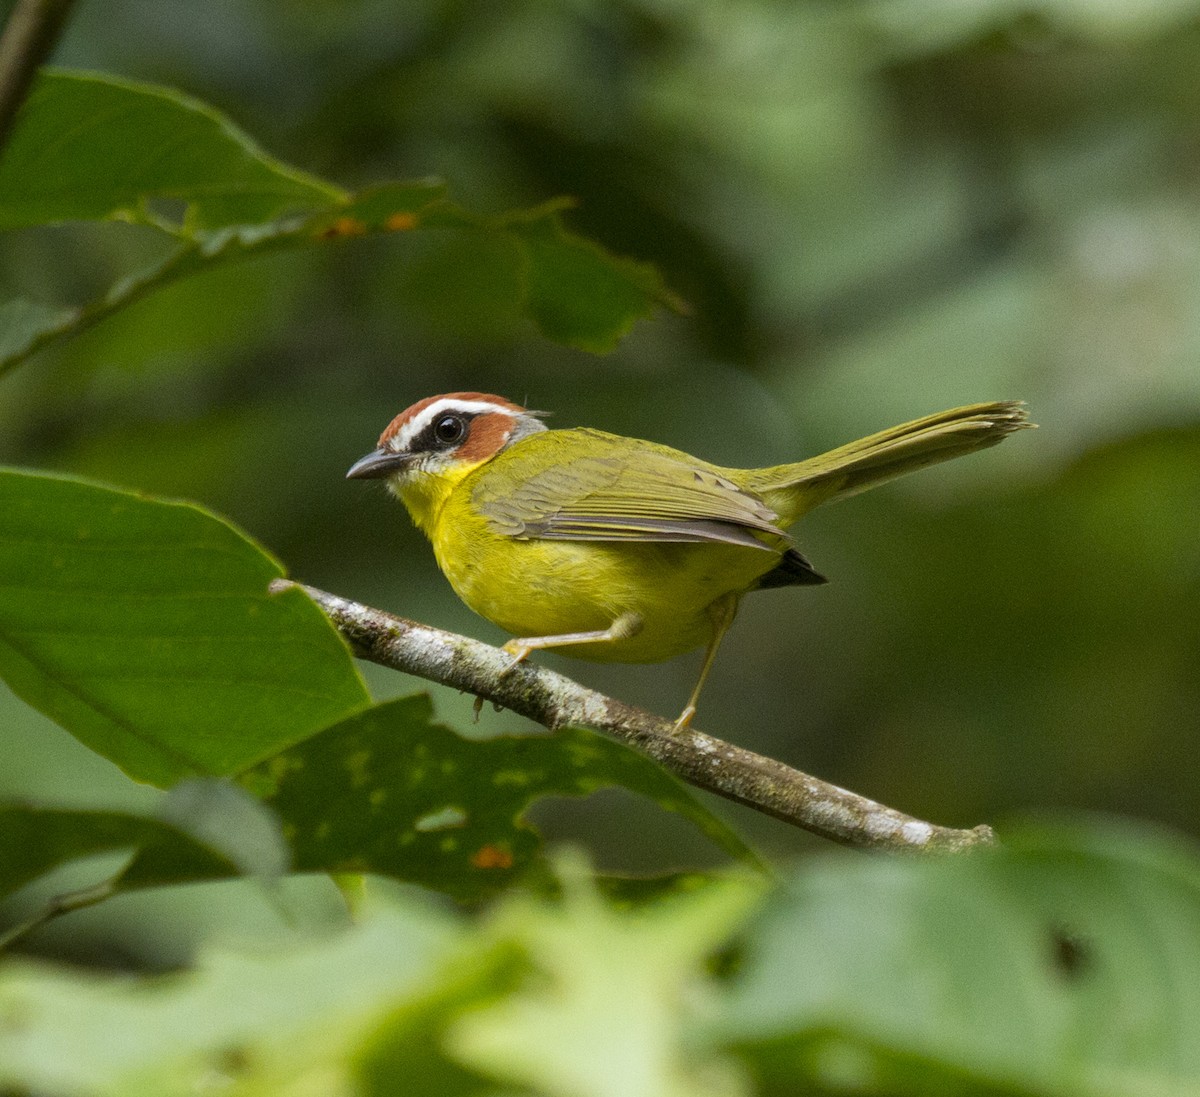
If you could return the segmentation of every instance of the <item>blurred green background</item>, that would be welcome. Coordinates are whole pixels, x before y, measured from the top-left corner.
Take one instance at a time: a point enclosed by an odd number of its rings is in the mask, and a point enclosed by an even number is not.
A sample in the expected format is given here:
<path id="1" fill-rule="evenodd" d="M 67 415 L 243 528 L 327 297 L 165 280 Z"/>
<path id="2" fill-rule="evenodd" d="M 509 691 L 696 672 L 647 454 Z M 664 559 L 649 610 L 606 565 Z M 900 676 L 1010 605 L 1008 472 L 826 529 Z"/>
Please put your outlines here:
<path id="1" fill-rule="evenodd" d="M 889 0 L 825 3 L 532 0 L 526 3 L 84 0 L 54 61 L 172 85 L 217 106 L 281 158 L 345 185 L 439 174 L 462 202 L 489 212 L 574 195 L 570 224 L 616 251 L 655 262 L 691 310 L 641 323 L 610 358 L 563 349 L 533 334 L 502 295 L 507 254 L 481 255 L 464 282 L 454 240 L 395 236 L 258 260 L 179 284 L 0 380 L 0 462 L 72 472 L 209 505 L 249 530 L 303 581 L 493 642 L 503 636 L 458 603 L 401 509 L 376 487 L 342 480 L 394 413 L 425 395 L 457 389 L 489 390 L 555 413 L 552 425 L 585 424 L 669 443 L 725 465 L 789 461 L 955 403 L 1022 397 L 1041 430 L 810 516 L 797 538 L 830 585 L 748 597 L 711 678 L 697 725 L 927 819 L 966 826 L 1033 809 L 1085 808 L 1144 816 L 1196 833 L 1200 723 L 1200 3 L 1195 0 Z M 146 231 L 116 225 L 9 233 L 0 240 L 0 289 L 57 305 L 82 301 L 156 246 Z M 151 795 L 7 694 L 0 695 L 0 794 L 109 805 Z M 676 821 L 615 793 L 538 812 L 549 835 L 584 839 L 605 866 L 648 870 L 700 863 L 713 856 Z M 699 656 L 652 668 L 604 667 L 543 657 L 584 683 L 667 714 L 681 707 Z M 790 827 L 711 801 L 771 856 L 816 846 Z M 162 900 L 146 895 L 81 915 L 104 927 Z M 470 699 L 437 690 L 438 712 L 470 733 Z M 377 697 L 424 687 L 397 674 L 367 668 Z M 486 711 L 475 735 L 513 728 L 516 717 Z"/>

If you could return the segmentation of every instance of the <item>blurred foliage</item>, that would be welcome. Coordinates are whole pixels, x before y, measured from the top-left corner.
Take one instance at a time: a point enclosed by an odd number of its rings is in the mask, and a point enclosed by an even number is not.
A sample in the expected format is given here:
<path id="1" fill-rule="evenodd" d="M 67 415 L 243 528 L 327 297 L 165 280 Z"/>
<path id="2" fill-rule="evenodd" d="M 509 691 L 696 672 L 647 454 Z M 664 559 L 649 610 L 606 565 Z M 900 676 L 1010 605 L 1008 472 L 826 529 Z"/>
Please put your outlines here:
<path id="1" fill-rule="evenodd" d="M 601 898 L 582 860 L 559 857 L 559 899 L 511 895 L 473 924 L 408 892 L 377 894 L 361 911 L 356 925 L 287 947 L 207 946 L 189 971 L 141 978 L 60 970 L 22 961 L 0 970 L 0 1085 L 18 1092 L 164 1097 L 212 1089 L 231 1094 L 459 1095 L 521 1093 L 568 1097 L 738 1097 L 750 1094 L 888 1094 L 1037 1097 L 1195 1094 L 1199 1091 L 1200 861 L 1196 849 L 1152 833 L 1096 826 L 1024 833 L 1009 851 L 919 863 L 881 858 L 828 859 L 787 877 L 769 896 L 743 878 L 712 880 L 644 902 L 633 915 Z"/>
<path id="2" fill-rule="evenodd" d="M 480 6 L 447 0 L 225 0 L 81 2 L 54 61 L 178 88 L 228 115 L 275 156 L 358 196 L 382 181 L 443 176 L 463 209 L 502 232 L 384 232 L 199 267 L 0 377 L 0 460 L 200 502 L 237 522 L 302 580 L 450 628 L 500 638 L 457 603 L 396 505 L 341 477 L 396 411 L 424 395 L 461 388 L 499 392 L 577 423 L 653 438 L 732 466 L 788 461 L 940 407 L 990 398 L 1026 398 L 1041 429 L 977 458 L 915 477 L 812 517 L 798 538 L 830 586 L 747 598 L 710 682 L 700 726 L 935 821 L 968 825 L 1025 810 L 1068 807 L 1127 813 L 1196 833 L 1200 683 L 1200 3 L 1195 0 L 872 0 L 687 4 L 674 0 L 565 0 Z M 789 1088 L 802 1073 L 815 1092 L 933 1092 L 960 1093 L 1188 1093 L 1186 1048 L 1169 1069 L 1071 1035 L 1092 1016 L 1146 1018 L 1143 1050 L 1174 1048 L 1153 992 L 1195 970 L 1194 884 L 1162 884 L 1155 857 L 1106 836 L 1111 848 L 1049 854 L 1097 877 L 1072 879 L 1068 913 L 1097 906 L 1087 926 L 1037 896 L 1045 871 L 971 866 L 955 877 L 833 860 L 779 895 L 749 942 L 770 959 L 734 976 L 791 1036 L 773 1045 L 717 1025 L 684 1076 L 694 1092 Z M 80 1067 L 85 1079 L 153 1077 L 164 1093 L 203 1064 L 239 1092 L 279 1092 L 301 1046 L 321 1071 L 353 1059 L 361 1092 L 388 1092 L 387 1079 L 412 1066 L 445 1082 L 430 1092 L 488 1093 L 507 1083 L 557 1093 L 554 1063 L 495 1073 L 483 1045 L 520 1009 L 544 1010 L 536 985 L 479 1019 L 474 1054 L 431 1046 L 429 1035 L 530 975 L 517 961 L 537 914 L 439 980 L 402 965 L 435 962 L 460 923 L 407 893 L 348 933 L 287 959 L 299 983 L 227 968 L 236 986 L 270 984 L 295 1024 L 264 1016 L 286 1043 L 229 1042 L 242 1022 L 214 1006 L 212 1039 L 181 1022 L 179 1055 Z M 127 896 L 49 926 L 26 947 L 56 957 L 154 970 L 213 955 L 223 937 L 318 937 L 341 919 L 322 882 L 270 884 L 255 880 Z M 660 311 L 602 359 L 537 336 L 504 211 L 538 209 L 560 195 L 576 201 L 549 221 L 660 270 L 687 314 Z M 30 302 L 3 317 L 0 351 L 39 326 L 55 325 L 169 255 L 161 225 L 125 221 L 18 227 L 0 236 L 0 299 Z M 9 695 L 0 696 L 0 795 L 106 819 L 72 854 L 114 848 L 127 828 L 170 829 L 153 794 Z M 711 863 L 709 847 L 662 812 L 607 795 L 533 812 L 548 836 L 585 841 L 603 868 L 656 871 Z M 1020 956 L 1029 998 L 1053 1012 L 1070 1072 L 1052 1078 L 956 1042 L 965 1001 L 1000 1025 L 988 988 Z M 674 712 L 695 670 L 684 660 L 653 670 L 571 664 L 567 672 L 632 702 Z M 818 980 L 773 987 L 768 972 L 810 969 L 797 943 L 842 927 L 846 937 Z M 875 975 L 904 958 L 946 991 L 905 1027 L 901 974 Z M 765 851 L 790 856 L 809 843 L 779 824 L 717 806 Z M 60 891 L 103 876 L 91 861 L 83 875 L 62 873 L 3 907 L 6 925 Z M 207 984 L 208 958 L 176 990 L 180 1018 L 237 997 Z M 83 977 L 11 970 L 49 1005 L 81 1001 Z M 931 938 L 928 915 L 953 899 L 973 929 L 962 941 Z M 435 691 L 439 716 L 468 728 L 470 699 Z M 400 675 L 365 669 L 376 697 L 411 691 Z M 76 1093 L 75 1079 L 30 1070 L 21 1084 Z M 514 717 L 487 712 L 472 737 L 518 731 Z M 93 988 L 137 1032 L 139 1002 Z M 1068 968 L 1081 956 L 1080 978 L 1036 967 L 1035 946 Z M 1162 1005 L 1182 1025 L 1196 1009 L 1181 991 Z M 117 1058 L 102 1009 L 88 1039 Z M 898 918 L 864 926 L 863 894 Z M 998 1033 L 1025 1047 L 1020 1017 Z M 319 979 L 323 1002 L 289 991 Z"/>
<path id="3" fill-rule="evenodd" d="M 750 925 L 727 1012 L 716 1022 L 717 1031 L 747 1052 L 764 1094 L 789 1094 L 799 1077 L 815 1077 L 817 1091 L 901 1094 L 1075 1094 L 1194 1093 L 1200 1090 L 1200 1048 L 1193 1039 L 1200 996 L 1188 971 L 1200 956 L 1193 947 L 1200 925 L 1195 849 L 1130 828 L 1092 827 L 1017 833 L 1004 855 L 920 864 L 847 862 L 816 866 L 786 881 Z"/>

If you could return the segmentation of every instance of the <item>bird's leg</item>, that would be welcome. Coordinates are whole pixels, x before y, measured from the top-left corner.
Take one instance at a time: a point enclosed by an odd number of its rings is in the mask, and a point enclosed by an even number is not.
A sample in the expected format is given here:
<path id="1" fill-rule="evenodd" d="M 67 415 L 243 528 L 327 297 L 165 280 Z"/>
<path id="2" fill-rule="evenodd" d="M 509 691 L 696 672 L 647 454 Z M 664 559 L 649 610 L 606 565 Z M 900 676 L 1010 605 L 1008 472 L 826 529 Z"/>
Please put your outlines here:
<path id="1" fill-rule="evenodd" d="M 734 594 L 727 594 L 713 602 L 708 608 L 713 624 L 713 632 L 705 654 L 699 677 L 686 706 L 675 722 L 676 729 L 681 730 L 688 726 L 696 713 L 698 698 L 715 659 L 716 654 L 725 633 L 732 623 L 736 615 L 738 604 L 738 596 Z"/>
<path id="2" fill-rule="evenodd" d="M 640 632 L 643 626 L 643 619 L 640 614 L 629 612 L 619 616 L 607 629 L 538 637 L 514 638 L 503 644 L 503 650 L 514 657 L 502 673 L 509 672 L 535 650 L 578 644 L 611 642 L 630 638 Z"/>

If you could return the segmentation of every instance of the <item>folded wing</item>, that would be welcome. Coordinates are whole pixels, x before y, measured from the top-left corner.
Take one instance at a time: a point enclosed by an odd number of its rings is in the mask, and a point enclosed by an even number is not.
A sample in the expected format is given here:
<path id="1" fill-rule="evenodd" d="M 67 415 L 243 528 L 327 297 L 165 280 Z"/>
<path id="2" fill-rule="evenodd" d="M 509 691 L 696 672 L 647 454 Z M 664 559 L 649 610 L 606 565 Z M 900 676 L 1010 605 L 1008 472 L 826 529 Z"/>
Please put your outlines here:
<path id="1" fill-rule="evenodd" d="M 647 443 L 580 428 L 533 436 L 502 456 L 506 474 L 502 491 L 494 487 L 495 477 L 482 478 L 473 500 L 495 532 L 513 537 L 570 540 L 728 543 L 779 554 L 791 543 L 777 524 L 778 516 L 757 494 L 740 488 L 715 468 L 678 452 Z"/>

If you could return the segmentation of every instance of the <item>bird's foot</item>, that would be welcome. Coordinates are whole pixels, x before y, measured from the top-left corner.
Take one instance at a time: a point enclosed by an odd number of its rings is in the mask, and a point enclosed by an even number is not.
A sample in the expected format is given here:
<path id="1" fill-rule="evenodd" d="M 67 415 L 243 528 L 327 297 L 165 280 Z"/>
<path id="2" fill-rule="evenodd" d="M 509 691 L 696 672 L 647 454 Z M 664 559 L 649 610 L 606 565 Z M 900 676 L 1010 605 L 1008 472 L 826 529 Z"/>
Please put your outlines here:
<path id="1" fill-rule="evenodd" d="M 689 727 L 694 716 L 697 710 L 695 704 L 689 703 L 674 723 L 674 728 L 676 732 L 681 731 Z"/>
<path id="2" fill-rule="evenodd" d="M 511 661 L 500 672 L 501 677 L 509 674 L 521 663 L 527 658 L 534 648 L 530 645 L 518 639 L 508 640 L 502 647 L 502 650 L 513 657 Z"/>

